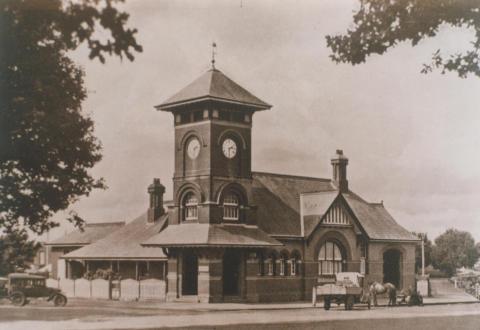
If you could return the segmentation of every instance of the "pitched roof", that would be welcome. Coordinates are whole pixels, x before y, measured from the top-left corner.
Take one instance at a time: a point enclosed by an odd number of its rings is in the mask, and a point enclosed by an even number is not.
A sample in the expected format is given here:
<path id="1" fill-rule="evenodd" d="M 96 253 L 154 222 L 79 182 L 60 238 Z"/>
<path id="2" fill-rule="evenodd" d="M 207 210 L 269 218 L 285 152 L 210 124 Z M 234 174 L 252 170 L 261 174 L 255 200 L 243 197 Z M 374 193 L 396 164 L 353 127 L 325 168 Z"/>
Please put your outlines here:
<path id="1" fill-rule="evenodd" d="M 353 192 L 344 193 L 340 194 L 337 188 L 330 179 L 284 175 L 258 172 L 253 172 L 253 194 L 255 203 L 258 207 L 257 214 L 258 226 L 270 235 L 275 237 L 286 236 L 301 236 L 300 209 L 300 194 L 309 193 L 315 193 L 316 213 L 304 217 L 304 233 L 307 238 L 315 229 L 329 208 L 339 195 L 343 196 L 355 217 L 370 239 L 375 240 L 390 240 L 417 241 L 418 239 L 406 229 L 399 225 L 381 204 L 368 203 Z"/>
<path id="2" fill-rule="evenodd" d="M 45 245 L 64 246 L 70 246 L 87 245 L 95 242 L 101 239 L 110 234 L 114 231 L 120 228 L 125 225 L 125 222 L 106 222 L 102 223 L 90 223 L 85 225 L 83 231 L 79 229 L 67 234 L 64 236 L 50 242 L 45 243 Z"/>
<path id="3" fill-rule="evenodd" d="M 173 107 L 193 102 L 207 100 L 216 100 L 251 106 L 261 110 L 268 109 L 272 106 L 258 98 L 216 69 L 211 69 L 205 73 L 174 95 L 155 107 L 158 110 L 169 110 Z"/>
<path id="4" fill-rule="evenodd" d="M 239 247 L 243 246 L 256 247 L 281 246 L 282 244 L 269 236 L 257 227 L 239 224 L 218 224 L 196 223 L 186 223 L 178 225 L 171 225 L 158 234 L 143 242 L 146 246 L 154 245 L 165 246 L 222 246 Z"/>
<path id="5" fill-rule="evenodd" d="M 168 216 L 164 214 L 160 219 L 153 223 L 148 223 L 147 218 L 147 213 L 140 216 L 123 227 L 117 230 L 110 235 L 94 243 L 71 252 L 63 257 L 67 259 L 161 259 L 166 258 L 161 248 L 151 247 L 145 247 L 139 244 L 155 235 L 163 229 L 166 223 Z"/>
<path id="6" fill-rule="evenodd" d="M 342 194 L 348 205 L 371 240 L 391 240 L 414 241 L 419 241 L 418 237 L 417 237 L 397 223 L 384 207 L 383 204 L 375 203 L 369 203 L 365 201 L 357 195 L 351 192 Z"/>
<path id="7" fill-rule="evenodd" d="M 334 192 L 337 190 L 330 179 L 326 179 L 257 172 L 252 173 L 253 179 L 253 196 L 255 203 L 258 207 L 257 214 L 258 226 L 266 232 L 274 236 L 301 236 L 300 211 L 300 193 L 319 191 Z"/>

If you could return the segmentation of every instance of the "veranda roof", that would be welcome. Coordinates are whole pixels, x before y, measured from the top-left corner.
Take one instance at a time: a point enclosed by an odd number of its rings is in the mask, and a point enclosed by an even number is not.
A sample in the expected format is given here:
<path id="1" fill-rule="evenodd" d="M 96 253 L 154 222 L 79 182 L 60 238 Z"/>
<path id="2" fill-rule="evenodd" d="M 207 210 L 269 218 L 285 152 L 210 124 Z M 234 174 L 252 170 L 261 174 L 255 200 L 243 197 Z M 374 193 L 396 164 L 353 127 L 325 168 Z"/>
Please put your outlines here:
<path id="1" fill-rule="evenodd" d="M 68 259 L 113 260 L 130 259 L 134 260 L 163 259 L 167 258 L 160 247 L 146 247 L 141 245 L 142 242 L 159 233 L 165 227 L 168 216 L 166 214 L 152 224 L 147 221 L 147 214 L 145 213 L 123 227 L 117 230 L 110 235 L 96 242 L 66 254 L 63 258 Z"/>
<path id="2" fill-rule="evenodd" d="M 211 246 L 234 247 L 261 247 L 282 246 L 283 244 L 274 239 L 257 227 L 253 226 L 238 224 L 212 224 L 190 223 L 184 223 L 179 225 L 170 225 L 165 230 L 143 242 L 143 246 L 161 246 L 165 247 L 178 246 Z"/>

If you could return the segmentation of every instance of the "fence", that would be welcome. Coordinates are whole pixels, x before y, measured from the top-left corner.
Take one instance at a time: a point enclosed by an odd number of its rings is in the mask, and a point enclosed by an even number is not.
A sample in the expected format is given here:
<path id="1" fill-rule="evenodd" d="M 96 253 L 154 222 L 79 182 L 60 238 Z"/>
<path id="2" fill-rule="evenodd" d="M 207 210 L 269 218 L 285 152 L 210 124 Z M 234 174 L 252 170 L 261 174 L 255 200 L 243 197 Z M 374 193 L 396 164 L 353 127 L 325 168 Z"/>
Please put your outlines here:
<path id="1" fill-rule="evenodd" d="M 139 281 L 131 279 L 107 281 L 109 280 L 97 279 L 92 280 L 82 279 L 73 280 L 71 279 L 59 279 L 61 280 L 47 279 L 47 286 L 61 289 L 67 297 L 76 297 L 102 299 L 129 300 L 139 300 L 152 299 L 165 301 L 166 293 L 166 286 L 164 280 L 152 279 L 148 279 Z"/>

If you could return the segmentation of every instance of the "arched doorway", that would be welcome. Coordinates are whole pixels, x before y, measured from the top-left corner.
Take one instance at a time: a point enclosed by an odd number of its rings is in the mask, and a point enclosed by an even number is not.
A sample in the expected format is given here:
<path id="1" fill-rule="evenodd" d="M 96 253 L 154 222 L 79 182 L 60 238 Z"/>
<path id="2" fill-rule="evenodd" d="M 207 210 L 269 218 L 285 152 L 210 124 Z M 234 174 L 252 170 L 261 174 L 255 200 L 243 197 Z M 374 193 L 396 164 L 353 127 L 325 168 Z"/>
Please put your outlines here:
<path id="1" fill-rule="evenodd" d="M 182 281 L 182 295 L 198 295 L 198 257 L 190 251 L 183 254 Z"/>
<path id="2" fill-rule="evenodd" d="M 400 272 L 401 256 L 401 252 L 395 249 L 389 249 L 383 253 L 383 281 L 384 283 L 388 282 L 394 284 L 398 288 L 400 287 L 401 271 Z"/>
<path id="3" fill-rule="evenodd" d="M 241 257 L 238 251 L 231 250 L 227 250 L 224 255 L 223 260 L 223 292 L 224 296 L 238 296 L 240 293 L 240 285 Z"/>

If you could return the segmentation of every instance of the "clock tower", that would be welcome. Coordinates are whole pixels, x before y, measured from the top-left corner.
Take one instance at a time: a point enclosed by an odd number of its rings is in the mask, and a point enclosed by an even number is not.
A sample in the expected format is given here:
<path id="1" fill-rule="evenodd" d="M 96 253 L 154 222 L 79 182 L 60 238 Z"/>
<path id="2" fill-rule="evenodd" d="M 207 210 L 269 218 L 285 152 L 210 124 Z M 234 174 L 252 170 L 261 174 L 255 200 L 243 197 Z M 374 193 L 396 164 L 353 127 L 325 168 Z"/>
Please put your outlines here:
<path id="1" fill-rule="evenodd" d="M 270 105 L 261 100 L 233 81 L 213 66 L 211 69 L 160 105 L 156 106 L 157 110 L 167 111 L 173 114 L 175 130 L 175 163 L 173 205 L 169 210 L 169 224 L 196 223 L 218 224 L 223 223 L 256 224 L 255 213 L 251 190 L 252 181 L 251 168 L 251 134 L 253 114 L 257 111 L 271 109 Z"/>

